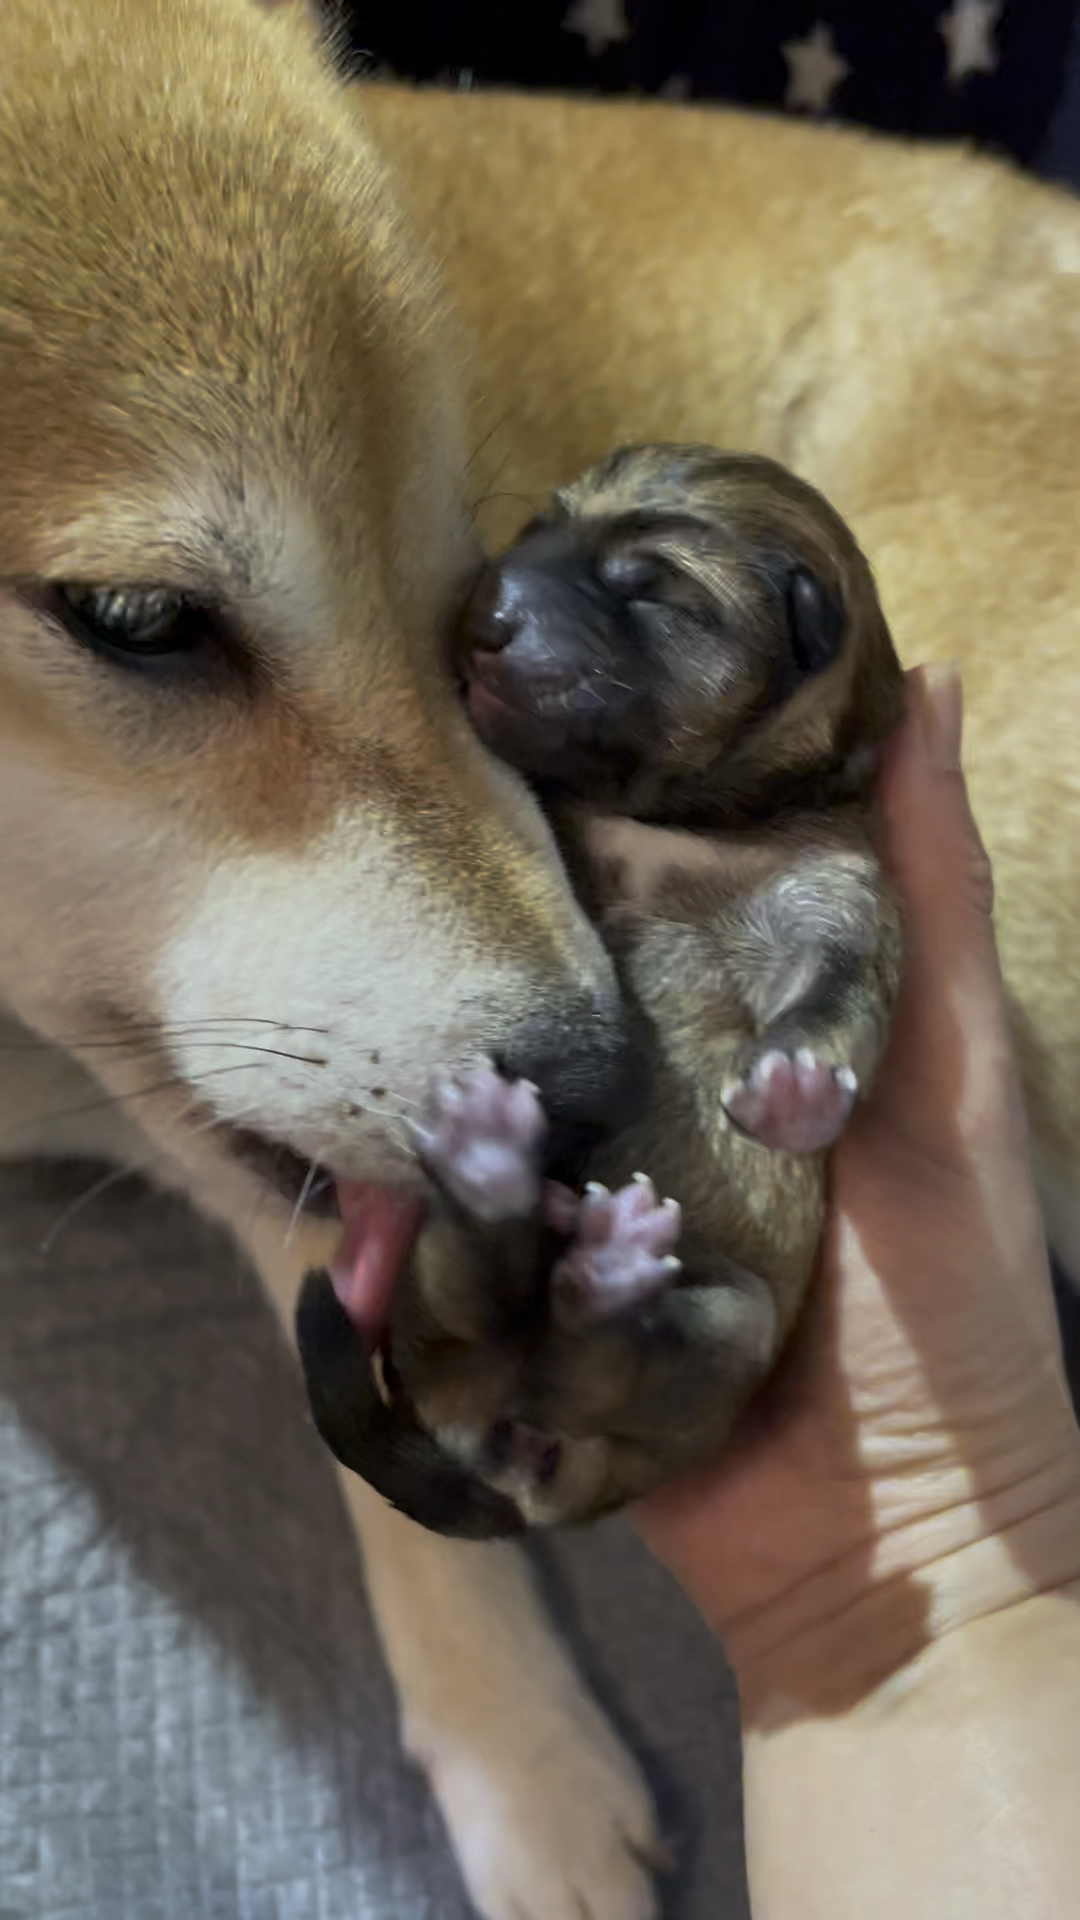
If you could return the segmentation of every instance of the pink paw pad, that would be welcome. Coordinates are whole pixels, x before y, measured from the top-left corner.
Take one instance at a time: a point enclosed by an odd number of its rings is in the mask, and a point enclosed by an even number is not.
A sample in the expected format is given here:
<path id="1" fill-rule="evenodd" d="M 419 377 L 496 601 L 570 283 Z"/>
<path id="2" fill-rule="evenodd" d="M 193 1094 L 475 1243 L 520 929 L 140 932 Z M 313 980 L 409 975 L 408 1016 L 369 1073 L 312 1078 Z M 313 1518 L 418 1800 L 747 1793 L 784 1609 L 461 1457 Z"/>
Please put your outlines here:
<path id="1" fill-rule="evenodd" d="M 509 1082 L 486 1064 L 457 1076 L 442 1075 L 433 1080 L 424 1121 L 414 1127 L 414 1139 L 419 1157 L 433 1177 L 476 1219 L 490 1223 L 530 1215 L 541 1200 L 540 1151 L 547 1124 L 536 1089 L 525 1081 Z"/>
<path id="2" fill-rule="evenodd" d="M 634 1307 L 667 1286 L 681 1271 L 681 1263 L 673 1253 L 681 1228 L 681 1210 L 673 1200 L 659 1201 L 651 1181 L 638 1174 L 630 1184 L 614 1193 L 596 1184 L 587 1188 L 579 1210 L 575 1243 L 557 1264 L 553 1273 L 553 1291 L 556 1309 L 564 1320 L 600 1319 Z"/>
<path id="3" fill-rule="evenodd" d="M 826 1149 L 835 1141 L 849 1118 L 858 1091 L 855 1073 L 847 1066 L 834 1068 L 818 1059 L 811 1049 L 801 1047 L 793 1055 L 777 1050 L 765 1052 L 743 1078 L 732 1083 L 722 1094 L 723 1108 L 739 1129 L 770 1149 L 802 1155 Z"/>

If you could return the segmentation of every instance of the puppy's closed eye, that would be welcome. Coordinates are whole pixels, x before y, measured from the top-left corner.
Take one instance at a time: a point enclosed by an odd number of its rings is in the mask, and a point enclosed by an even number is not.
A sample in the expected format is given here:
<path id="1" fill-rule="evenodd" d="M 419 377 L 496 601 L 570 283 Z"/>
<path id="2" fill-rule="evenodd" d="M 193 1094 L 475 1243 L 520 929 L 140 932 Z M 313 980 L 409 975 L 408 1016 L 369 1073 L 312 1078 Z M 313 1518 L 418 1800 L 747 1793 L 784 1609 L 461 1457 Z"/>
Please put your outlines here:
<path id="1" fill-rule="evenodd" d="M 846 619 L 845 610 L 840 596 L 806 568 L 796 567 L 790 573 L 787 584 L 786 607 L 795 665 L 800 675 L 809 677 L 824 671 L 839 655 L 842 648 Z"/>
<path id="2" fill-rule="evenodd" d="M 691 611 L 719 626 L 719 610 L 715 593 L 672 560 L 653 550 L 627 547 L 602 556 L 597 570 L 603 585 L 628 603 L 654 603 Z"/>

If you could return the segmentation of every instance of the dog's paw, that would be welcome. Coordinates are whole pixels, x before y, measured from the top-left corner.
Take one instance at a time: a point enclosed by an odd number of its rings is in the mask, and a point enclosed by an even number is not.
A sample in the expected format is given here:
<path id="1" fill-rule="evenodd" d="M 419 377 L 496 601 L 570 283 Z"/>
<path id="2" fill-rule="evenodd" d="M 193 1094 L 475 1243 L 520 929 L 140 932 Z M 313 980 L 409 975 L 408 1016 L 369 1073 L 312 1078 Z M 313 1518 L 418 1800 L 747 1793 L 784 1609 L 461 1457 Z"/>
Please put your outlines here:
<path id="1" fill-rule="evenodd" d="M 793 1053 L 774 1048 L 760 1053 L 743 1074 L 724 1089 L 721 1102 L 728 1117 L 743 1132 L 768 1148 L 795 1154 L 807 1154 L 826 1149 L 835 1141 L 849 1118 L 857 1093 L 857 1079 L 850 1066 L 833 1066 L 820 1059 L 810 1048 L 799 1048 Z"/>
<path id="2" fill-rule="evenodd" d="M 464 1209 L 480 1221 L 492 1222 L 529 1216 L 540 1202 L 540 1149 L 547 1124 L 536 1089 L 524 1081 L 508 1082 L 489 1065 L 483 1065 L 456 1077 L 441 1076 L 432 1082 L 425 1119 L 413 1129 L 418 1154 L 429 1173 Z"/>
<path id="3" fill-rule="evenodd" d="M 669 1861 L 660 1843 L 652 1801 L 642 1774 L 591 1703 L 582 1702 L 567 1720 L 556 1717 L 539 1749 L 528 1736 L 537 1729 L 516 1725 L 513 1750 L 504 1745 L 495 1764 L 483 1765 L 476 1750 L 431 1743 L 415 1728 L 406 1728 L 408 1748 L 426 1769 L 440 1805 L 471 1900 L 482 1920 L 655 1920 L 658 1909 L 653 1875 Z"/>
<path id="4" fill-rule="evenodd" d="M 681 1210 L 672 1199 L 659 1202 L 651 1180 L 639 1174 L 627 1186 L 612 1193 L 599 1186 L 588 1187 L 578 1213 L 574 1243 L 556 1265 L 552 1276 L 553 1298 L 557 1314 L 564 1323 L 575 1325 L 608 1317 L 637 1306 L 669 1284 L 682 1269 L 673 1251 L 681 1228 Z"/>

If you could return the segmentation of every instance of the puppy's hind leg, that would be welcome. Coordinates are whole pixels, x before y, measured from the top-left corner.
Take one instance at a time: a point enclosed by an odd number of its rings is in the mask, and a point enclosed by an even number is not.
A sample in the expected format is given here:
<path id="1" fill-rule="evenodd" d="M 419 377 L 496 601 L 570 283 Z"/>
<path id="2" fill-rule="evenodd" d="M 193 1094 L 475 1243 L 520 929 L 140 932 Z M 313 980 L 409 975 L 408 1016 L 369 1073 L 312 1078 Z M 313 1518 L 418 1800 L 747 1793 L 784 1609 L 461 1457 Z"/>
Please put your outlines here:
<path id="1" fill-rule="evenodd" d="M 875 860 L 869 853 L 841 852 L 805 857 L 752 894 L 734 914 L 730 930 L 732 968 L 757 1031 L 736 1053 L 721 1097 L 724 1109 L 737 1128 L 769 1147 L 790 1152 L 817 1152 L 829 1146 L 842 1129 L 857 1096 L 865 1091 L 882 1052 L 899 981 L 900 931 L 898 908 Z"/>
<path id="2" fill-rule="evenodd" d="M 592 1188 L 581 1208 L 576 1240 L 554 1270 L 552 1287 L 554 1319 L 561 1334 L 577 1337 L 590 1328 L 621 1341 L 620 1394 L 624 1422 L 629 1408 L 633 1425 L 625 1430 L 653 1445 L 645 1450 L 652 1456 L 638 1484 L 641 1494 L 717 1449 L 775 1356 L 782 1326 L 773 1287 L 720 1252 L 730 1221 L 722 1204 L 716 1206 L 717 1228 L 709 1273 L 687 1274 L 673 1250 L 678 1243 L 682 1212 L 674 1201 L 660 1201 L 651 1180 L 638 1174 L 629 1185 L 614 1193 Z M 633 1364 L 633 1387 L 627 1386 L 627 1361 Z M 600 1371 L 599 1349 L 593 1349 L 592 1367 Z M 696 1240 L 701 1251 L 701 1219 Z"/>
<path id="3" fill-rule="evenodd" d="M 405 1744 L 429 1775 L 470 1895 L 483 1920 L 653 1920 L 656 1910 L 652 1868 L 660 1853 L 651 1799 L 641 1772 L 594 1704 L 540 1604 L 524 1556 L 512 1545 L 467 1543 L 427 1532 L 393 1511 L 355 1475 L 342 1473 L 340 1485 L 362 1548 L 373 1611 L 399 1699 Z M 279 1247 L 256 1249 L 266 1284 L 287 1327 L 291 1329 L 298 1280 L 308 1264 L 324 1263 L 325 1246 L 305 1247 L 305 1223 L 287 1254 Z"/>

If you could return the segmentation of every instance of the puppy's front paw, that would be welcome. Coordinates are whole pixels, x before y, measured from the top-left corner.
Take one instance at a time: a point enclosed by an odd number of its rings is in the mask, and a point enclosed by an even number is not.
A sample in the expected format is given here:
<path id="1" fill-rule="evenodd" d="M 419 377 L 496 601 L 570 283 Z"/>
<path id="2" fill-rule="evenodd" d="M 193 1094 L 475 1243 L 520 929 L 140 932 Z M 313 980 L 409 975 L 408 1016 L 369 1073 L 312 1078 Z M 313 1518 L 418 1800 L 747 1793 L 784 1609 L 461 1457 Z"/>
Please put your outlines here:
<path id="1" fill-rule="evenodd" d="M 535 1088 L 525 1081 L 508 1082 L 487 1064 L 458 1076 L 439 1076 L 432 1084 L 425 1120 L 415 1127 L 414 1136 L 420 1158 L 434 1179 L 474 1218 L 491 1223 L 530 1215 L 540 1202 L 540 1149 L 547 1123 Z"/>
<path id="2" fill-rule="evenodd" d="M 722 1102 L 727 1115 L 741 1131 L 772 1150 L 805 1155 L 825 1149 L 835 1141 L 849 1118 L 857 1093 L 857 1078 L 849 1066 L 831 1066 L 805 1046 L 792 1053 L 774 1048 L 761 1052 L 738 1079 L 732 1081 L 723 1091 Z"/>
<path id="3" fill-rule="evenodd" d="M 587 1189 L 578 1213 L 574 1243 L 556 1265 L 552 1277 L 553 1301 L 558 1318 L 567 1326 L 602 1319 L 636 1306 L 668 1285 L 682 1269 L 673 1251 L 681 1228 L 681 1211 L 673 1200 L 658 1201 L 652 1182 L 641 1174 L 625 1187 L 613 1193 L 598 1185 Z"/>
<path id="4" fill-rule="evenodd" d="M 507 1701 L 506 1739 L 489 1768 L 476 1745 L 470 1753 L 463 1743 L 430 1743 L 416 1726 L 407 1728 L 407 1745 L 426 1768 L 443 1812 L 470 1896 L 482 1920 L 657 1920 L 654 1872 L 666 1862 L 648 1789 L 634 1761 L 617 1741 L 592 1705 L 581 1699 L 564 1719 L 554 1701 L 542 1702 L 543 1729 L 532 1721 L 532 1703 Z M 508 1718 L 514 1705 L 526 1708 L 520 1719 Z"/>

